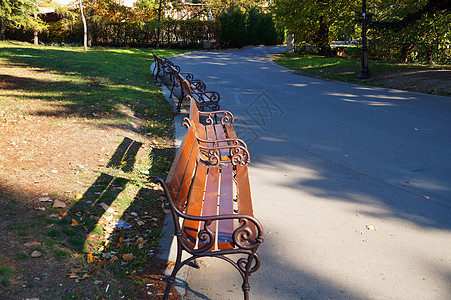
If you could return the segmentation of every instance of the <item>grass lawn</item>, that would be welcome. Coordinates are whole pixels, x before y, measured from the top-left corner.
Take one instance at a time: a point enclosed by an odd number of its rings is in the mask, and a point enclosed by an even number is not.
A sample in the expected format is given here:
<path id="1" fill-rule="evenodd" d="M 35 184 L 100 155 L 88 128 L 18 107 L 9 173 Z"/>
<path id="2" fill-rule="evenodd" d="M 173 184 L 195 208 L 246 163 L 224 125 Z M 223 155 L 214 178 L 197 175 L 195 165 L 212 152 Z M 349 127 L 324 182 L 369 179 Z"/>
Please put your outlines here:
<path id="1" fill-rule="evenodd" d="M 86 53 L 80 48 L 35 46 L 18 42 L 0 42 L 0 175 L 0 294 L 10 299 L 40 298 L 67 299 L 115 299 L 141 298 L 147 296 L 148 286 L 154 286 L 158 291 L 158 282 L 151 282 L 151 276 L 162 268 L 154 257 L 166 211 L 160 188 L 150 181 L 157 176 L 165 177 L 173 158 L 173 111 L 152 79 L 150 68 L 153 58 L 150 49 L 130 49 L 92 48 Z M 151 50 L 165 57 L 183 52 L 174 50 Z"/>
<path id="2" fill-rule="evenodd" d="M 275 57 L 274 61 L 283 66 L 300 72 L 312 76 L 359 84 L 385 87 L 450 96 L 451 94 L 451 66 L 429 66 L 413 64 L 400 64 L 384 62 L 369 61 L 369 67 L 372 78 L 368 80 L 360 80 L 357 78 L 360 72 L 361 66 L 361 59 L 350 59 L 335 57 L 326 57 L 311 55 L 302 55 L 295 54 L 291 55 L 282 55 Z"/>

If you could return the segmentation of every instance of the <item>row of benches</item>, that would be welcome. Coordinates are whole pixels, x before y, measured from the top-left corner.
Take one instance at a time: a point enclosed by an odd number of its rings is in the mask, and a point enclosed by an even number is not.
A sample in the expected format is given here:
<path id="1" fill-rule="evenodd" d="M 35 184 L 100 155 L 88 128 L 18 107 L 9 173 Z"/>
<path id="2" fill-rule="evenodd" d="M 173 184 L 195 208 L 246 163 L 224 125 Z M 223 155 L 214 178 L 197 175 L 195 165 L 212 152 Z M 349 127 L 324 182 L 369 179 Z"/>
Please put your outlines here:
<path id="1" fill-rule="evenodd" d="M 256 252 L 263 240 L 263 230 L 261 224 L 253 215 L 253 211 L 248 172 L 250 156 L 246 143 L 238 138 L 233 126 L 234 120 L 233 114 L 227 111 L 202 112 L 198 110 L 204 108 L 192 95 L 186 94 L 183 98 L 189 100 L 190 106 L 189 115 L 182 123 L 187 129 L 166 180 L 158 178 L 154 181 L 163 187 L 169 203 L 175 227 L 175 234 L 177 241 L 177 256 L 174 268 L 169 278 L 163 299 L 168 299 L 171 286 L 174 284 L 177 272 L 185 265 L 197 258 L 206 257 L 218 257 L 230 263 L 238 270 L 243 279 L 242 288 L 245 299 L 249 299 L 249 275 L 259 269 L 261 259 Z M 182 261 L 183 250 L 191 255 Z M 175 72 L 166 75 L 175 78 Z M 172 68 L 177 70 L 176 66 L 169 64 Z"/>
<path id="2" fill-rule="evenodd" d="M 183 100 L 187 100 L 187 96 L 191 96 L 195 101 L 200 110 L 204 110 L 208 108 L 215 111 L 220 109 L 219 103 L 220 99 L 219 93 L 207 90 L 206 85 L 201 79 L 194 79 L 194 75 L 189 72 L 180 72 L 180 67 L 176 65 L 167 58 L 162 58 L 153 53 L 155 61 L 154 68 L 152 71 L 156 82 L 160 84 L 160 85 L 165 84 L 171 89 L 170 98 L 175 94 L 175 90 L 177 87 L 177 96 L 178 100 L 177 109 L 179 113 Z"/>

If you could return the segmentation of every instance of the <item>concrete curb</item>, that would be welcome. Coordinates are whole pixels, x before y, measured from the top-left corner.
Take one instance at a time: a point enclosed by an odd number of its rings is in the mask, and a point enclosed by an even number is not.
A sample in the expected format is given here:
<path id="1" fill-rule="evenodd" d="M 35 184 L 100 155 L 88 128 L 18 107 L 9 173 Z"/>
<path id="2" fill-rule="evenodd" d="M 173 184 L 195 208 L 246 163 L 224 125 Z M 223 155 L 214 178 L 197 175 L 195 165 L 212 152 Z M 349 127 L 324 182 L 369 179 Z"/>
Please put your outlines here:
<path id="1" fill-rule="evenodd" d="M 176 259 L 177 253 L 177 242 L 174 233 L 174 224 L 172 214 L 167 214 L 162 231 L 159 248 L 158 257 L 159 258 L 168 262 L 168 266 L 165 272 L 165 276 L 170 276 L 172 272 Z M 185 130 L 185 128 L 180 125 L 184 117 L 188 116 L 187 112 L 182 110 L 179 114 L 174 117 L 175 134 L 174 145 L 177 150 L 181 143 Z M 176 291 L 183 297 L 185 295 L 187 287 L 187 283 L 186 279 L 188 275 L 188 268 L 184 267 L 178 272 L 175 284 Z M 165 98 L 171 106 L 175 108 L 177 106 L 173 98 L 169 98 L 170 92 L 163 84 L 160 88 Z M 150 70 L 153 70 L 153 63 Z"/>

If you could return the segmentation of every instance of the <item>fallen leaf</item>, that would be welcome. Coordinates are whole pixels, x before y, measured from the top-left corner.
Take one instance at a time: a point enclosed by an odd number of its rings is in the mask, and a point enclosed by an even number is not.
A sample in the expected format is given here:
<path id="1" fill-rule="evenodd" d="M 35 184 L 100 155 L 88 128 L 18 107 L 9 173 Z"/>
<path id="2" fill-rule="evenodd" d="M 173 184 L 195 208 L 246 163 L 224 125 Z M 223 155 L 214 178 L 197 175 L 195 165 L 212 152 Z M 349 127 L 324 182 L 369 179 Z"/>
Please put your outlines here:
<path id="1" fill-rule="evenodd" d="M 141 237 L 140 237 L 136 240 L 135 245 L 140 245 L 141 244 L 142 245 L 144 241 L 145 240 Z"/>
<path id="2" fill-rule="evenodd" d="M 89 277 L 89 275 L 88 274 L 84 274 L 81 278 L 78 279 L 83 280 Z"/>
<path id="3" fill-rule="evenodd" d="M 114 228 L 113 228 L 109 226 L 105 226 L 104 231 L 109 234 L 112 234 L 110 233 L 114 232 Z"/>
<path id="4" fill-rule="evenodd" d="M 38 199 L 40 200 L 38 201 L 43 202 L 51 202 L 52 201 L 50 197 L 42 197 Z"/>
<path id="5" fill-rule="evenodd" d="M 361 240 L 364 242 L 368 242 L 368 240 Z"/>
<path id="6" fill-rule="evenodd" d="M 31 241 L 33 242 L 28 242 L 24 244 L 26 247 L 30 247 L 41 246 L 41 243 L 37 241 Z"/>
<path id="7" fill-rule="evenodd" d="M 81 194 L 77 194 L 75 198 L 78 200 L 82 199 L 83 197 L 83 195 Z"/>
<path id="8" fill-rule="evenodd" d="M 356 216 L 359 217 L 364 217 L 364 215 L 362 214 L 357 213 Z"/>
<path id="9" fill-rule="evenodd" d="M 369 230 L 373 231 L 374 230 L 378 230 L 378 228 L 372 225 L 366 225 L 366 228 Z"/>
<path id="10" fill-rule="evenodd" d="M 57 199 L 56 199 L 53 204 L 52 207 L 55 208 L 65 208 L 67 205 L 63 202 Z"/>
<path id="11" fill-rule="evenodd" d="M 77 220 L 73 219 L 72 220 L 71 226 L 74 226 L 72 227 L 77 226 L 79 225 L 79 224 Z"/>
<path id="12" fill-rule="evenodd" d="M 98 205 L 101 206 L 105 211 L 108 210 L 109 206 L 105 203 L 103 203 L 103 202 Z"/>
<path id="13" fill-rule="evenodd" d="M 133 258 L 133 254 L 129 253 L 131 254 L 124 254 L 122 257 L 122 259 L 126 261 L 129 260 L 133 260 L 134 256 Z"/>
<path id="14" fill-rule="evenodd" d="M 113 220 L 114 216 L 112 215 L 107 215 L 105 216 L 104 214 L 103 219 L 104 219 L 108 222 L 111 222 Z"/>
<path id="15" fill-rule="evenodd" d="M 72 272 L 67 275 L 72 279 L 78 278 L 78 275 L 74 272 Z"/>

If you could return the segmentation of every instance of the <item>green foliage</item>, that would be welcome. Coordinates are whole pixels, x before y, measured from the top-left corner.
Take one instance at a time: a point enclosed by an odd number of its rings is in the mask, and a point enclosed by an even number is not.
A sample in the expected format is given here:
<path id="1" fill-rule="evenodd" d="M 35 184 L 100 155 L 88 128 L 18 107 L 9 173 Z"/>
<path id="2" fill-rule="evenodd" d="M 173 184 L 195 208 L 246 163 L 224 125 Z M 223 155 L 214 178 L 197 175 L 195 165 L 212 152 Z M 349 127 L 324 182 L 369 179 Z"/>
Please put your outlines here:
<path id="1" fill-rule="evenodd" d="M 247 11 L 243 9 L 239 9 L 235 8 L 228 12 L 221 15 L 220 19 L 222 30 L 222 45 L 226 47 L 241 47 L 247 45 L 272 45 L 281 43 L 283 40 L 283 32 L 277 29 L 276 25 L 271 15 L 263 12 L 257 7 L 252 7 Z"/>
<path id="2" fill-rule="evenodd" d="M 443 64 L 451 64 L 451 59 L 449 53 L 451 49 L 450 41 L 451 33 L 450 23 L 451 21 L 451 14 L 449 6 L 444 6 L 441 0 L 433 1 L 418 1 L 404 0 L 400 1 L 386 0 L 377 3 L 369 8 L 370 17 L 369 28 L 369 33 L 371 37 L 369 51 L 370 56 L 377 59 L 392 60 L 406 62 L 423 62 Z"/>
<path id="3" fill-rule="evenodd" d="M 247 36 L 246 31 L 246 15 L 239 10 L 231 10 L 233 11 L 223 14 L 220 18 L 221 25 L 222 31 L 222 45 L 226 47 L 241 47 L 245 45 Z"/>
<path id="4" fill-rule="evenodd" d="M 45 24 L 39 19 L 33 16 L 39 12 L 37 0 L 0 0 L 0 22 L 2 26 L 7 26 L 15 28 L 23 28 L 27 30 L 32 29 L 41 31 L 45 28 Z"/>
<path id="5" fill-rule="evenodd" d="M 359 7 L 360 1 L 330 0 L 323 0 L 319 1 L 313 0 L 275 0 L 271 9 L 275 14 L 277 21 L 284 25 L 288 32 L 295 34 L 295 39 L 297 44 L 301 44 L 308 43 L 316 46 L 320 54 L 327 55 L 331 54 L 330 42 L 338 36 L 352 34 L 354 30 L 353 20 Z"/>

